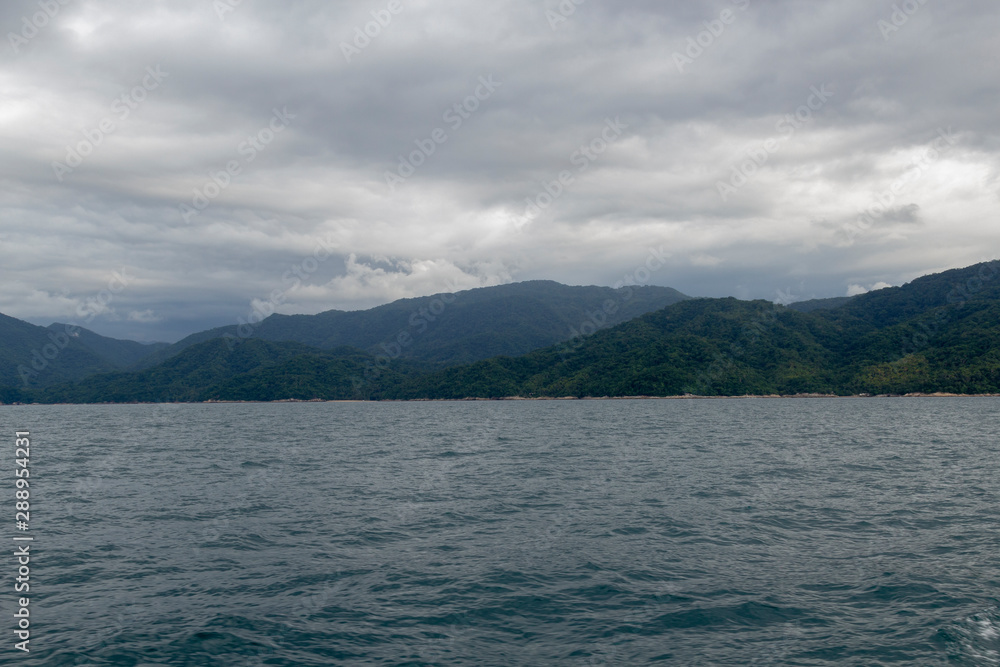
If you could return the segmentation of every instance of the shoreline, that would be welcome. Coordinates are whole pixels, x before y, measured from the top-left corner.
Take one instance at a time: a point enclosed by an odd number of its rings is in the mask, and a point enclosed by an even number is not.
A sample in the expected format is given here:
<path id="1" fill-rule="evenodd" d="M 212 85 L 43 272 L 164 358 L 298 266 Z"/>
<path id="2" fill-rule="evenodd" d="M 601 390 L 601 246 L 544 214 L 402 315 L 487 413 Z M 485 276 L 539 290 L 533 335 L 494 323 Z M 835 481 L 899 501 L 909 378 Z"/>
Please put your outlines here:
<path id="1" fill-rule="evenodd" d="M 614 397 L 610 396 L 592 397 L 519 397 L 445 399 L 386 399 L 377 402 L 416 402 L 447 401 L 457 402 L 480 401 L 562 401 L 579 400 L 583 401 L 594 400 L 721 400 L 744 399 L 844 399 L 867 398 L 983 398 L 987 397 L 998 398 L 1000 394 L 960 394 L 943 392 L 925 393 L 917 392 L 905 394 L 867 394 L 845 395 L 809 393 L 797 394 L 776 394 L 758 395 L 754 394 L 709 396 L 695 395 L 667 396 L 647 396 L 643 395 Z"/>
<path id="2" fill-rule="evenodd" d="M 664 396 L 575 397 L 571 396 L 557 397 L 514 397 L 443 399 L 428 398 L 368 400 L 356 399 L 280 399 L 271 401 L 215 400 L 183 402 L 137 402 L 69 403 L 0 403 L 0 407 L 14 406 L 73 405 L 196 405 L 219 404 L 262 404 L 285 403 L 401 403 L 424 402 L 478 402 L 501 401 L 610 401 L 633 400 L 699 400 L 774 399 L 860 399 L 883 398 L 1000 398 L 1000 394 L 961 394 L 945 392 L 935 392 L 929 393 L 915 392 L 904 394 L 866 394 L 844 395 L 811 393 L 789 394 L 703 396 L 699 395 Z"/>

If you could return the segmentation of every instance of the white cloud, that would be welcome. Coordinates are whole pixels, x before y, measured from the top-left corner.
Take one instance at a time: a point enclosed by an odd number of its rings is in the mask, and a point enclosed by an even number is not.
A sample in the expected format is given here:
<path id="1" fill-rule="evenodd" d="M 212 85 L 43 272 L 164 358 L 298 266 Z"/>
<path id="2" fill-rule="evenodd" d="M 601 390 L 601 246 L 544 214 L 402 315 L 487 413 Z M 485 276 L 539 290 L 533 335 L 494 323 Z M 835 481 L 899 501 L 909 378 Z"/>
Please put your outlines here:
<path id="1" fill-rule="evenodd" d="M 892 285 L 883 281 L 879 281 L 868 287 L 856 284 L 850 284 L 847 290 L 846 296 L 855 296 L 882 289 L 892 287 Z"/>
<path id="2" fill-rule="evenodd" d="M 700 267 L 713 267 L 717 266 L 723 262 L 723 259 L 704 253 L 700 253 L 691 256 L 691 264 Z"/>
<path id="3" fill-rule="evenodd" d="M 292 307 L 309 302 L 356 304 L 360 307 L 368 307 L 385 301 L 421 296 L 439 292 L 449 292 L 503 284 L 511 281 L 511 275 L 505 266 L 494 263 L 489 263 L 463 268 L 446 259 L 426 260 L 408 260 L 384 258 L 361 261 L 352 253 L 347 259 L 345 275 L 339 276 L 322 285 L 307 285 L 290 291 L 288 295 Z"/>
<path id="4" fill-rule="evenodd" d="M 154 323 L 159 322 L 163 319 L 154 313 L 150 308 L 142 311 L 133 310 L 128 313 L 127 320 L 131 322 L 146 323 Z"/>

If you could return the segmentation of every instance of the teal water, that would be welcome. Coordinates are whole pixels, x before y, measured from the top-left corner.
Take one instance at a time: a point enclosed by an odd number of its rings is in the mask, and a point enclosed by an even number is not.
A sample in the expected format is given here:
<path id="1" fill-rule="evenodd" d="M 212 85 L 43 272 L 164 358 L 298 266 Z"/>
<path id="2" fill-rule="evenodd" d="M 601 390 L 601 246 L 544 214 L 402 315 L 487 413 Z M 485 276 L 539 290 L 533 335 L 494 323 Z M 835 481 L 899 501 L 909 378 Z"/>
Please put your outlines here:
<path id="1" fill-rule="evenodd" d="M 3 595 L 2 664 L 82 665 L 1000 665 L 1000 485 L 996 399 L 733 400 L 270 404 L 151 406 L 5 406 L 0 415 L 11 470 L 14 428 L 32 431 L 32 652 L 26 661 L 12 650 L 14 592 Z M 4 577 L 14 577 L 13 558 L 1 559 Z"/>

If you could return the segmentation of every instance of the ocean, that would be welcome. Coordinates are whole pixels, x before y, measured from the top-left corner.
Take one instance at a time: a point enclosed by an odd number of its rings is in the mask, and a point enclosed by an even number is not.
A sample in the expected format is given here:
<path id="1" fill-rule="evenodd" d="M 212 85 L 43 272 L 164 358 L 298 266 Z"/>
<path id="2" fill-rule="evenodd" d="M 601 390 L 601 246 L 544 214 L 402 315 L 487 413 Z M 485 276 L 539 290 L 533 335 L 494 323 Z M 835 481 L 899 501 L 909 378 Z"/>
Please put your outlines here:
<path id="1" fill-rule="evenodd" d="M 989 398 L 871 398 L 33 406 L 0 406 L 6 457 L 8 557 L 0 559 L 4 583 L 1 664 L 44 665 L 1000 665 L 1000 461 L 997 434 L 1000 400 Z M 18 601 L 14 536 L 30 541 L 30 654 L 15 649 Z M 30 529 L 15 529 L 15 430 L 30 430 Z"/>

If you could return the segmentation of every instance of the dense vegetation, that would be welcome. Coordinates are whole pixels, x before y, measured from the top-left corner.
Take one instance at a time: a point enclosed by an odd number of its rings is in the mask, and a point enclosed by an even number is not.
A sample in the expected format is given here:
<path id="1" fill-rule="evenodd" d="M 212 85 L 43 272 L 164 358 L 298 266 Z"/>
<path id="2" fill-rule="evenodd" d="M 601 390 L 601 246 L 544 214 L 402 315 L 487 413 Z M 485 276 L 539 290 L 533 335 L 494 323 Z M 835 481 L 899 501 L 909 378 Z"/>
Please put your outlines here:
<path id="1" fill-rule="evenodd" d="M 519 356 L 496 356 L 466 364 L 449 363 L 483 341 L 491 350 L 502 343 L 456 321 L 454 331 L 438 333 L 424 353 L 430 360 L 409 360 L 388 351 L 378 354 L 348 346 L 325 349 L 301 343 L 215 337 L 187 347 L 160 364 L 138 372 L 105 374 L 24 394 L 19 398 L 49 402 L 360 399 L 629 396 L 718 395 L 823 393 L 840 394 L 901 394 L 913 392 L 1000 393 L 1000 261 L 920 278 L 902 287 L 885 289 L 849 299 L 816 301 L 799 308 L 735 299 L 688 299 L 587 335 L 597 327 L 583 328 L 580 336 Z M 515 299 L 497 317 L 498 322 L 539 314 L 531 300 L 517 304 Z M 456 350 L 448 352 L 446 341 L 451 339 Z M 539 324 L 528 331 L 543 331 Z"/>
<path id="2" fill-rule="evenodd" d="M 252 339 L 233 345 L 223 339 L 213 339 L 197 345 L 153 368 L 136 372 L 97 375 L 84 382 L 60 385 L 38 393 L 37 398 L 45 402 L 177 402 L 216 400 L 348 399 L 368 397 L 366 393 L 381 392 L 384 383 L 397 384 L 405 380 L 407 375 L 428 370 L 411 362 L 397 362 L 364 385 L 357 379 L 364 378 L 366 364 L 371 362 L 371 356 L 351 348 L 323 351 L 296 343 L 276 343 Z"/>
<path id="3" fill-rule="evenodd" d="M 567 286 L 551 281 L 526 282 L 397 301 L 364 311 L 329 311 L 315 315 L 271 315 L 258 324 L 233 325 L 195 334 L 151 356 L 142 364 L 146 367 L 155 365 L 193 345 L 218 337 L 236 340 L 251 338 L 276 342 L 296 342 L 322 349 L 350 346 L 370 353 L 448 364 L 466 363 L 500 355 L 516 356 L 557 343 L 596 318 L 613 325 L 684 300 L 686 296 L 670 288 L 650 286 L 620 288 Z"/>
<path id="4" fill-rule="evenodd" d="M 84 378 L 99 373 L 126 368 L 166 346 L 162 344 L 144 345 L 136 342 L 106 338 L 81 327 L 56 323 L 47 328 L 35 325 L 0 314 L 0 400 L 7 402 L 17 395 L 19 389 L 29 387 L 35 388 Z"/>

